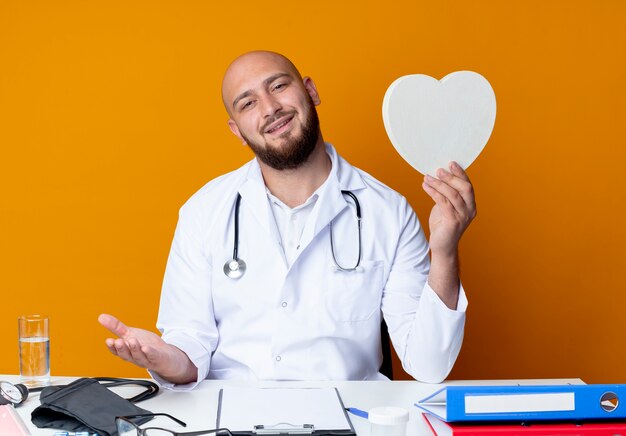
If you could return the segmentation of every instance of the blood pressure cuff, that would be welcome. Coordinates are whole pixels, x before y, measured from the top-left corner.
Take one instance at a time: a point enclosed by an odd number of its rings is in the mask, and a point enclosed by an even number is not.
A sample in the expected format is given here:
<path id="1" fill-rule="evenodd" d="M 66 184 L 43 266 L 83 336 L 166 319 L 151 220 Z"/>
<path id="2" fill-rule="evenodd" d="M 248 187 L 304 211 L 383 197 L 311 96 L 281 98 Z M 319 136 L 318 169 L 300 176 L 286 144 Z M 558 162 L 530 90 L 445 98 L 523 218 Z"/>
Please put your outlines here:
<path id="1" fill-rule="evenodd" d="M 101 436 L 118 436 L 115 420 L 116 416 L 123 416 L 152 413 L 139 407 L 132 403 L 150 398 L 158 392 L 158 385 L 150 381 L 108 378 L 102 378 L 80 378 L 67 385 L 46 387 L 42 391 L 40 397 L 41 404 L 31 413 L 31 421 L 39 428 L 50 428 L 76 432 L 83 431 L 97 433 Z M 122 385 L 141 385 L 147 390 L 127 400 L 107 388 Z M 142 420 L 134 420 L 140 425 Z M 142 422 L 149 421 L 149 417 Z"/>

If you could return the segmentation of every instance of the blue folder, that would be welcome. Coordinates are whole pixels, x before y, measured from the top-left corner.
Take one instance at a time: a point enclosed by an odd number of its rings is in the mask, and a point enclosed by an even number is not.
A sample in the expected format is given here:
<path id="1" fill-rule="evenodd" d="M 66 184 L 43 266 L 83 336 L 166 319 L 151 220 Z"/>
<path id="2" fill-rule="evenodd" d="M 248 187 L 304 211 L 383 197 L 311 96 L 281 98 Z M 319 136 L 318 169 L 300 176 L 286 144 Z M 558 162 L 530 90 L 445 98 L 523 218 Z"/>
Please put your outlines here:
<path id="1" fill-rule="evenodd" d="M 472 421 L 528 421 L 626 419 L 626 384 L 593 384 L 591 385 L 553 385 L 501 386 L 448 386 L 419 401 L 415 406 L 447 422 Z"/>

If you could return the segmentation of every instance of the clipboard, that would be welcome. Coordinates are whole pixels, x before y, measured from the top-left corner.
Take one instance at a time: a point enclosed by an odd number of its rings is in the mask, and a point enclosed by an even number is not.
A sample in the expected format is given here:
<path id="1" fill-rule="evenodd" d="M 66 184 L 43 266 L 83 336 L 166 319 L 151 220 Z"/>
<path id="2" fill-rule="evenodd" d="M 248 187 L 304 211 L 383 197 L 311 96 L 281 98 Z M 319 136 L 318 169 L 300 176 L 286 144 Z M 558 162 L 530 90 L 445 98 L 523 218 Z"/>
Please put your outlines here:
<path id="1" fill-rule="evenodd" d="M 224 387 L 219 393 L 216 428 L 227 428 L 235 435 L 314 435 L 319 436 L 328 435 L 357 436 L 346 410 L 338 390 L 334 388 L 263 388 L 241 387 Z"/>

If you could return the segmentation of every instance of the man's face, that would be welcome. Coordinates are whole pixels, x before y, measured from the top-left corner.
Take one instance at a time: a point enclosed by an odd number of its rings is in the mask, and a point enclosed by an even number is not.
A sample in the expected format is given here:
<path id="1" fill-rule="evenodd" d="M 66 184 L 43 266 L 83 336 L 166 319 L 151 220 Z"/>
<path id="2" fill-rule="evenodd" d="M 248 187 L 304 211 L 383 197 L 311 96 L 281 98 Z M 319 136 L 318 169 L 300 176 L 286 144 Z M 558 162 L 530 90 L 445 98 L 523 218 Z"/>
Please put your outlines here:
<path id="1" fill-rule="evenodd" d="M 224 102 L 230 115 L 229 126 L 235 135 L 248 145 L 262 162 L 275 169 L 280 170 L 297 168 L 306 161 L 314 149 L 320 137 L 318 116 L 314 106 L 320 102 L 314 84 L 309 78 L 301 79 L 294 67 L 280 56 L 270 53 L 250 53 L 240 58 L 230 67 L 225 76 L 223 86 L 223 94 Z"/>

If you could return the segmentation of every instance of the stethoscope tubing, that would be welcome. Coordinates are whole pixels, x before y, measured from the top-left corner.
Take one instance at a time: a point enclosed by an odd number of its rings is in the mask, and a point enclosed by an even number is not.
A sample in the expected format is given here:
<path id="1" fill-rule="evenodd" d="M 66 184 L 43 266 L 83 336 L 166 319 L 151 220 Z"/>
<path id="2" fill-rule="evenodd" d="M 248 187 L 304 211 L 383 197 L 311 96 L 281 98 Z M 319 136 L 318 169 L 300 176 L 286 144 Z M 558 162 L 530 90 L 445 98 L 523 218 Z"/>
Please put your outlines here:
<path id="1" fill-rule="evenodd" d="M 235 209 L 234 213 L 235 215 L 234 230 L 234 239 L 233 256 L 233 260 L 238 260 L 239 233 L 239 212 L 241 200 L 241 196 L 238 192 L 235 205 Z"/>
<path id="2" fill-rule="evenodd" d="M 361 209 L 360 204 L 355 194 L 348 190 L 343 190 L 340 192 L 344 195 L 347 195 L 352 198 L 355 204 L 357 220 L 358 232 L 358 256 L 356 264 L 350 268 L 341 266 L 336 258 L 334 246 L 334 242 L 332 224 L 332 220 L 329 225 L 331 253 L 333 258 L 333 262 L 338 270 L 346 272 L 356 271 L 360 265 L 362 256 L 361 221 Z"/>
<path id="3" fill-rule="evenodd" d="M 246 263 L 238 257 L 239 239 L 239 215 L 241 199 L 241 194 L 237 193 L 237 197 L 235 202 L 234 219 L 234 230 L 233 253 L 233 257 L 225 263 L 223 269 L 226 276 L 233 279 L 237 279 L 243 276 L 246 270 Z M 357 271 L 360 265 L 362 257 L 362 253 L 361 208 L 358 199 L 354 193 L 348 190 L 342 190 L 341 193 L 350 197 L 353 201 L 355 205 L 358 231 L 358 257 L 356 263 L 353 267 L 345 267 L 340 265 L 336 257 L 334 243 L 332 220 L 329 224 L 331 253 L 336 269 L 345 272 Z"/>
<path id="4" fill-rule="evenodd" d="M 239 279 L 245 274 L 247 267 L 246 262 L 238 258 L 239 236 L 239 213 L 241 198 L 241 196 L 238 192 L 235 204 L 235 212 L 233 252 L 233 257 L 224 264 L 223 271 L 226 276 L 232 279 Z"/>

